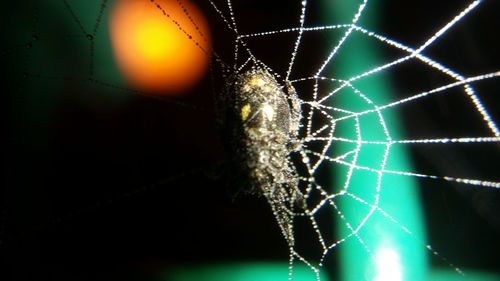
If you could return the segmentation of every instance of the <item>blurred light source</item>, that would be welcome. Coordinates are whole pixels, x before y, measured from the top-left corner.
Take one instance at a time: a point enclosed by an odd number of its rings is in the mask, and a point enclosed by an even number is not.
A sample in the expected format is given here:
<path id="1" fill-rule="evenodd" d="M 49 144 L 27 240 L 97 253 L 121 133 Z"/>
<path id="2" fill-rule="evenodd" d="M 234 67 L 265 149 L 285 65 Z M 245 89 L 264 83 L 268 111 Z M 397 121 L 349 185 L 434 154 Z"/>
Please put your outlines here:
<path id="1" fill-rule="evenodd" d="M 390 249 L 386 249 L 382 248 L 378 249 L 375 257 L 376 261 L 376 276 L 372 281 L 402 281 L 402 267 L 399 255 L 397 251 Z"/>
<path id="2" fill-rule="evenodd" d="M 159 95 L 169 95 L 183 93 L 195 86 L 203 77 L 207 70 L 210 50 L 210 32 L 205 18 L 198 8 L 188 1 L 182 1 L 182 6 L 176 1 L 157 0 L 153 2 L 132 0 L 118 0 L 113 7 L 110 22 L 111 39 L 114 53 L 122 72 L 131 85 L 143 91 Z M 183 7 L 187 10 L 187 14 L 183 11 Z"/>

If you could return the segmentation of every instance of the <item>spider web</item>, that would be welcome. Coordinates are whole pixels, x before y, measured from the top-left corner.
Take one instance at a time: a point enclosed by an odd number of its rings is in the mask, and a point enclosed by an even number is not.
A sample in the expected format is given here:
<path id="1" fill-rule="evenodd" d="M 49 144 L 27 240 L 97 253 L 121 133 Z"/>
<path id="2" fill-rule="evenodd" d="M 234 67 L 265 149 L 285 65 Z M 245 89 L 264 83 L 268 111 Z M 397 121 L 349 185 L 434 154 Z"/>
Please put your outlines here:
<path id="1" fill-rule="evenodd" d="M 347 241 L 354 240 L 361 245 L 368 256 L 376 263 L 377 258 L 361 231 L 374 215 L 380 215 L 431 253 L 461 274 L 461 270 L 424 242 L 417 239 L 399 218 L 382 204 L 385 178 L 392 176 L 434 181 L 443 184 L 452 183 L 454 188 L 463 185 L 473 188 L 499 189 L 500 183 L 496 173 L 482 177 L 469 176 L 467 169 L 451 170 L 441 166 L 431 172 L 399 166 L 391 158 L 395 151 L 416 146 L 425 151 L 446 150 L 467 150 L 472 146 L 480 146 L 482 150 L 474 157 L 497 157 L 500 132 L 495 121 L 493 108 L 479 96 L 481 85 L 495 82 L 500 73 L 497 69 L 459 72 L 429 55 L 433 48 L 468 22 L 486 2 L 474 1 L 457 8 L 452 14 L 442 17 L 440 25 L 433 25 L 430 32 L 412 44 L 402 43 L 364 25 L 363 21 L 371 7 L 372 1 L 361 1 L 344 22 L 318 21 L 312 1 L 296 1 L 287 26 L 274 23 L 268 26 L 259 19 L 254 26 L 245 26 L 246 18 L 255 19 L 243 12 L 252 4 L 208 0 L 199 4 L 214 15 L 210 18 L 224 28 L 224 46 L 215 46 L 212 54 L 213 60 L 212 71 L 214 76 L 242 71 L 251 67 L 261 67 L 272 73 L 281 82 L 290 81 L 299 94 L 303 114 L 299 150 L 290 156 L 300 175 L 300 188 L 306 198 L 306 209 L 291 207 L 289 211 L 295 222 L 290 227 L 299 238 L 288 241 L 290 253 L 290 279 L 296 262 L 306 264 L 320 280 L 320 270 L 330 254 Z M 54 35 L 60 37 L 77 37 L 87 41 L 89 57 L 82 58 L 75 54 L 74 59 L 88 64 L 88 75 L 77 76 L 54 74 L 29 63 L 33 54 L 28 54 L 27 65 L 23 65 L 21 81 L 31 79 L 66 81 L 70 80 L 137 94 L 146 94 L 108 81 L 108 77 L 95 64 L 95 38 L 104 24 L 102 20 L 109 6 L 108 1 L 102 1 L 97 10 L 95 20 L 84 21 L 72 1 L 62 1 L 66 14 L 82 33 L 78 35 Z M 398 111 L 403 115 L 407 111 L 433 105 L 436 101 L 441 103 L 449 101 L 453 104 L 457 103 L 457 109 L 450 109 L 444 118 L 462 121 L 464 112 L 470 120 L 465 129 L 449 130 L 432 128 L 442 120 L 432 112 L 429 131 L 420 128 L 412 132 L 409 124 L 395 125 L 388 117 Z M 334 74 L 336 60 L 341 58 L 343 50 L 356 38 L 374 43 L 386 49 L 393 56 L 383 63 L 368 66 L 343 76 Z M 408 86 L 401 94 L 390 100 L 380 98 L 363 84 L 364 80 L 389 78 L 408 65 L 436 77 L 431 83 L 422 83 L 415 87 Z M 34 48 L 42 33 L 45 37 L 48 30 L 40 30 L 44 23 L 36 7 L 28 17 L 33 23 L 30 42 L 15 45 L 4 50 L 3 57 L 14 57 L 20 52 Z M 351 182 L 365 172 L 369 180 L 363 187 L 371 190 L 370 196 L 360 195 Z M 348 200 L 346 204 L 366 210 L 358 219 L 346 216 L 342 200 Z M 347 231 L 339 237 L 331 233 L 331 215 L 343 223 Z M 374 147 L 379 150 L 380 157 L 374 162 L 362 162 L 364 152 Z M 278 52 L 283 53 L 281 58 L 269 61 L 265 58 L 276 55 L 261 51 L 279 41 Z M 325 178 L 324 174 L 331 170 L 341 171 L 343 184 L 339 184 Z M 313 55 L 316 46 L 309 43 L 331 35 L 337 40 L 322 42 L 321 48 L 325 50 Z M 162 7 L 160 2 L 149 1 L 165 14 L 168 21 L 174 21 Z M 312 254 L 300 243 L 312 244 L 319 249 Z M 401 137 L 398 126 L 404 126 L 411 138 Z M 182 100 L 178 106 L 191 106 Z M 302 238 L 302 228 L 309 229 Z M 487 166 L 495 165 L 486 160 Z M 411 124 L 416 121 L 405 118 Z"/>
<path id="2" fill-rule="evenodd" d="M 315 262 L 303 256 L 296 247 L 294 240 L 289 241 L 291 255 L 290 260 L 292 269 L 295 260 L 302 261 L 315 272 L 319 281 L 319 272 L 324 260 L 329 253 L 348 239 L 356 239 L 365 249 L 367 254 L 376 259 L 370 248 L 359 234 L 364 225 L 374 213 L 380 213 L 389 221 L 399 226 L 402 231 L 412 236 L 412 232 L 380 206 L 380 199 L 383 177 L 388 174 L 462 183 L 475 186 L 499 188 L 500 182 L 455 176 L 428 174 L 387 167 L 388 159 L 394 146 L 417 144 L 425 145 L 446 144 L 467 144 L 496 142 L 500 141 L 498 127 L 472 86 L 474 82 L 490 79 L 500 75 L 499 71 L 466 77 L 425 55 L 425 51 L 462 20 L 479 5 L 480 1 L 470 3 L 438 29 L 421 44 L 413 48 L 367 29 L 358 24 L 368 1 L 361 2 L 350 22 L 335 25 L 309 26 L 305 24 L 308 13 L 307 1 L 302 1 L 297 27 L 246 34 L 238 34 L 237 22 L 234 17 L 231 5 L 228 6 L 231 20 L 229 27 L 237 33 L 235 57 L 241 56 L 238 51 L 246 47 L 246 40 L 261 37 L 274 36 L 289 33 L 295 34 L 296 38 L 284 78 L 295 85 L 305 82 L 312 82 L 306 91 L 311 94 L 309 99 L 303 98 L 302 105 L 304 111 L 302 146 L 298 153 L 306 173 L 302 178 L 303 188 L 308 204 L 304 211 L 292 214 L 297 217 L 307 217 L 323 251 Z M 461 88 L 473 106 L 473 110 L 481 116 L 483 125 L 490 131 L 486 134 L 478 136 L 405 139 L 396 138 L 391 134 L 384 117 L 384 112 L 394 108 L 402 107 L 407 103 L 415 103 L 422 99 L 428 99 L 455 88 Z M 368 91 L 361 91 L 353 85 L 358 80 L 392 69 L 412 60 L 418 60 L 433 70 L 441 72 L 452 80 L 441 85 L 414 93 L 395 101 L 380 104 L 371 99 L 372 94 Z M 353 75 L 346 79 L 340 79 L 324 74 L 352 33 L 358 33 L 404 52 L 403 56 Z M 308 33 L 325 31 L 338 30 L 342 35 L 335 44 L 331 45 L 329 54 L 323 60 L 312 76 L 295 78 L 293 69 L 296 58 L 301 55 L 301 43 Z M 339 216 L 349 231 L 346 236 L 328 242 L 316 216 L 324 209 Z M 332 166 L 337 169 L 336 165 L 348 167 L 343 187 L 332 188 L 321 184 L 316 180 L 320 166 Z M 365 199 L 350 188 L 354 172 L 367 171 L 376 175 L 372 184 L 366 183 L 364 187 L 374 189 L 373 198 Z M 338 203 L 343 196 L 352 199 L 350 204 L 356 204 L 367 207 L 367 212 L 358 222 L 347 219 Z M 370 166 L 359 163 L 358 156 L 368 146 L 382 146 L 383 152 L 379 162 Z M 334 99 L 343 90 L 365 102 L 365 110 L 354 110 L 345 104 L 338 106 Z M 366 132 L 361 129 L 362 118 L 367 115 L 373 115 L 377 120 L 381 133 L 377 139 L 366 139 Z M 336 128 L 350 121 L 354 131 L 350 137 L 345 137 L 337 133 Z M 331 150 L 338 143 L 351 144 L 350 148 L 340 153 Z M 251 52 L 247 50 L 249 57 L 257 63 L 263 65 Z M 329 91 L 323 89 L 322 84 L 329 84 L 333 85 Z M 430 252 L 435 255 L 440 256 L 431 246 L 426 245 Z M 372 125 L 369 130 L 376 130 Z M 454 268 L 460 273 L 460 268 Z M 450 262 L 449 266 L 454 267 Z"/>

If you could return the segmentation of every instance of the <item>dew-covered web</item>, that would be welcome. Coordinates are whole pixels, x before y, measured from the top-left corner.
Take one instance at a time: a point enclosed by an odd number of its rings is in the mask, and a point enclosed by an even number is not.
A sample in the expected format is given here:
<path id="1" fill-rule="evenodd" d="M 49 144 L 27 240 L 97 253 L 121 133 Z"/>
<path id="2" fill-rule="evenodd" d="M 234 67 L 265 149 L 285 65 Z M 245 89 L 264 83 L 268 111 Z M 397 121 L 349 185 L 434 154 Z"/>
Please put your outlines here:
<path id="1" fill-rule="evenodd" d="M 213 31 L 224 35 L 222 43 L 216 41 L 213 50 L 199 49 L 212 58 L 211 73 L 214 81 L 255 68 L 265 69 L 283 85 L 290 83 L 297 91 L 302 111 L 300 132 L 296 150 L 291 152 L 289 160 L 297 169 L 299 181 L 299 189 L 306 199 L 303 208 L 291 202 L 284 208 L 290 217 L 288 224 L 280 226 L 289 246 L 290 280 L 297 264 L 307 265 L 319 281 L 321 270 L 331 255 L 349 241 L 356 241 L 376 265 L 377 257 L 372 245 L 366 242 L 367 236 L 377 234 L 364 232 L 364 227 L 375 216 L 379 216 L 443 263 L 462 274 L 461 267 L 453 259 L 414 235 L 401 214 L 392 212 L 392 207 L 384 205 L 384 190 L 396 188 L 387 184 L 387 178 L 401 177 L 415 179 L 421 185 L 435 186 L 431 181 L 450 188 L 500 189 L 500 180 L 494 166 L 497 160 L 500 132 L 495 121 L 495 87 L 500 71 L 493 61 L 493 68 L 466 66 L 468 60 L 458 63 L 445 58 L 445 63 L 434 57 L 443 55 L 439 45 L 446 44 L 445 52 L 452 52 L 451 37 L 467 27 L 468 21 L 476 20 L 493 3 L 486 1 L 470 1 L 464 4 L 453 4 L 454 10 L 437 18 L 424 20 L 430 27 L 425 28 L 409 42 L 393 39 L 382 30 L 372 28 L 366 20 L 374 1 L 359 1 L 344 20 L 329 19 L 318 20 L 318 5 L 313 1 L 292 1 L 282 23 L 265 24 L 266 16 L 273 15 L 273 10 L 255 19 L 260 11 L 275 8 L 273 4 L 256 7 L 239 1 L 216 1 L 208 0 L 199 3 L 221 30 Z M 31 67 L 29 58 L 22 68 L 23 79 L 62 80 L 78 80 L 83 83 L 142 94 L 138 91 L 109 82 L 94 63 L 95 38 L 103 24 L 102 19 L 110 5 L 109 1 L 101 1 L 94 21 L 84 22 L 71 1 L 62 1 L 67 14 L 82 32 L 78 35 L 55 34 L 50 36 L 80 37 L 88 41 L 88 58 L 74 58 L 88 63 L 88 75 L 80 76 L 53 74 L 47 70 L 40 71 Z M 342 73 L 336 65 L 351 42 L 357 40 L 375 46 L 388 54 L 383 61 L 364 65 L 350 72 Z M 3 57 L 9 57 L 33 48 L 45 33 L 39 29 L 45 19 L 39 18 L 37 8 L 30 7 L 33 23 L 31 42 L 4 47 Z M 377 90 L 364 82 L 390 78 L 413 84 L 396 87 L 397 94 L 381 98 Z M 394 160 L 400 150 L 420 151 L 431 165 L 400 165 Z M 479 168 L 469 169 L 468 165 L 460 165 L 458 158 L 450 158 L 446 151 L 460 151 L 483 164 Z M 159 12 L 188 36 L 187 31 L 162 7 L 161 1 L 143 0 L 157 7 Z M 346 205 L 366 211 L 361 216 L 354 218 L 345 214 Z M 333 221 L 340 221 L 347 231 L 336 233 L 333 229 Z M 377 150 L 379 155 L 370 161 L 366 161 L 366 151 Z M 488 26 L 479 32 L 495 33 L 495 26 Z M 366 178 L 362 188 L 356 187 L 353 181 L 359 182 L 360 177 Z M 213 82 L 215 96 L 221 87 L 219 82 Z M 275 202 L 269 201 L 276 217 Z M 400 114 L 399 122 L 393 121 L 395 114 Z M 179 106 L 190 106 L 185 102 L 179 102 Z M 185 17 L 191 16 L 186 9 Z M 182 6 L 182 0 L 176 0 Z"/>
<path id="2" fill-rule="evenodd" d="M 392 148 L 401 145 L 441 145 L 445 147 L 460 144 L 474 145 L 500 141 L 499 131 L 487 108 L 476 93 L 473 86 L 475 82 L 498 77 L 500 72 L 482 73 L 466 77 L 425 55 L 425 51 L 433 44 L 438 44 L 440 38 L 463 20 L 479 5 L 481 1 L 475 1 L 464 7 L 419 45 L 413 48 L 367 29 L 358 23 L 369 1 L 361 2 L 351 21 L 343 24 L 320 26 L 310 26 L 306 24 L 308 1 L 302 1 L 298 21 L 296 27 L 246 34 L 238 34 L 237 21 L 229 2 L 229 26 L 237 35 L 235 51 L 235 62 L 239 56 L 247 56 L 261 67 L 267 67 L 246 48 L 246 41 L 260 37 L 276 36 L 283 33 L 293 33 L 296 39 L 292 49 L 287 69 L 282 79 L 295 85 L 310 81 L 307 96 L 299 91 L 303 110 L 301 146 L 297 153 L 302 166 L 300 178 L 303 191 L 307 201 L 307 207 L 303 210 L 290 211 L 296 222 L 304 218 L 312 225 L 312 232 L 322 249 L 316 260 L 307 258 L 296 248 L 294 239 L 289 240 L 291 272 L 295 261 L 301 261 L 311 268 L 319 276 L 319 270 L 328 254 L 348 239 L 356 239 L 365 249 L 367 254 L 376 259 L 374 255 L 359 233 L 363 226 L 374 213 L 380 213 L 389 221 L 399 226 L 400 230 L 411 236 L 412 232 L 380 205 L 383 177 L 388 174 L 462 183 L 474 186 L 500 188 L 499 181 L 469 178 L 465 175 L 442 175 L 421 173 L 417 171 L 409 171 L 387 166 Z M 402 139 L 393 137 L 384 118 L 384 112 L 404 105 L 429 100 L 454 88 L 459 88 L 474 110 L 482 119 L 482 125 L 490 131 L 483 135 L 471 136 L 428 138 L 424 136 L 413 139 Z M 362 91 L 356 88 L 356 81 L 397 67 L 412 60 L 418 60 L 424 64 L 432 71 L 438 71 L 452 79 L 437 86 L 421 90 L 394 101 L 380 104 L 372 101 L 370 91 Z M 388 46 L 402 51 L 403 55 L 380 65 L 368 69 L 344 79 L 337 78 L 324 70 L 331 64 L 335 63 L 336 56 L 353 33 L 358 33 L 372 40 L 377 40 Z M 301 50 L 301 44 L 308 33 L 323 32 L 328 30 L 336 30 L 342 34 L 338 41 L 326 48 L 331 50 L 323 60 L 313 64 L 319 67 L 307 77 L 296 77 L 294 66 L 297 56 L 307 56 Z M 325 209 L 338 216 L 349 230 L 349 235 L 331 240 L 326 237 L 318 221 L 318 215 Z M 366 188 L 374 188 L 373 198 L 363 198 L 350 189 L 351 175 L 360 169 L 376 174 L 373 184 L 366 184 Z M 318 170 L 330 166 L 335 170 L 337 165 L 347 167 L 345 180 L 343 186 L 326 186 L 318 182 Z M 366 205 L 368 210 L 363 218 L 358 223 L 347 220 L 337 202 L 341 197 L 349 197 L 353 204 Z M 383 155 L 378 163 L 369 166 L 359 163 L 357 159 L 363 147 L 371 145 L 383 146 Z M 367 115 L 375 115 L 382 133 L 378 139 L 365 138 L 360 119 Z M 346 90 L 364 102 L 366 109 L 352 109 L 346 104 L 336 106 L 335 96 Z M 351 121 L 354 133 L 349 138 L 336 133 L 336 127 Z M 350 148 L 340 153 L 332 149 L 337 143 L 346 143 L 351 144 Z M 427 245 L 428 250 L 435 255 L 440 255 Z M 241 66 L 235 66 L 240 72 L 247 62 Z M 325 90 L 324 84 L 331 85 L 329 90 Z"/>

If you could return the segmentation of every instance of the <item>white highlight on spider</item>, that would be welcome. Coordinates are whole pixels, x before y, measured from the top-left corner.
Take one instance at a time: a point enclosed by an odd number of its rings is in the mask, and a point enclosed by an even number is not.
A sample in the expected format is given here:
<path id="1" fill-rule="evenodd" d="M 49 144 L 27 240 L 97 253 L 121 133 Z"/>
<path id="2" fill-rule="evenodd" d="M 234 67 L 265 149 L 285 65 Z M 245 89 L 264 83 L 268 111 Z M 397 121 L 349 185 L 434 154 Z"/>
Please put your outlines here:
<path id="1" fill-rule="evenodd" d="M 272 106 L 266 103 L 262 106 L 262 110 L 264 114 L 268 121 L 272 121 L 274 117 L 274 111 Z"/>

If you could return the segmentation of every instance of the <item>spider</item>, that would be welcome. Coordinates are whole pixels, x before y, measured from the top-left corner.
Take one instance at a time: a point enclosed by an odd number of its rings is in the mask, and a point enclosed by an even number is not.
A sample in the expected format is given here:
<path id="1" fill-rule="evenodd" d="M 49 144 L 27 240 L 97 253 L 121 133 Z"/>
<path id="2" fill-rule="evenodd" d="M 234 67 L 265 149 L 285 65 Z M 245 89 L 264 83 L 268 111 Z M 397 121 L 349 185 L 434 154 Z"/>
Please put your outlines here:
<path id="1" fill-rule="evenodd" d="M 298 136 L 301 112 L 299 99 L 293 86 L 287 81 L 285 87 L 281 86 L 267 70 L 255 67 L 246 72 L 230 76 L 226 81 L 225 88 L 216 99 L 216 112 L 218 112 L 218 122 L 221 129 L 223 142 L 233 158 L 232 163 L 247 180 L 250 192 L 262 195 L 266 198 L 270 205 L 283 234 L 290 244 L 293 240 L 292 229 L 292 218 L 289 210 L 296 204 L 303 207 L 304 199 L 298 188 L 298 178 L 297 173 L 289 157 L 290 153 L 298 149 Z"/>

